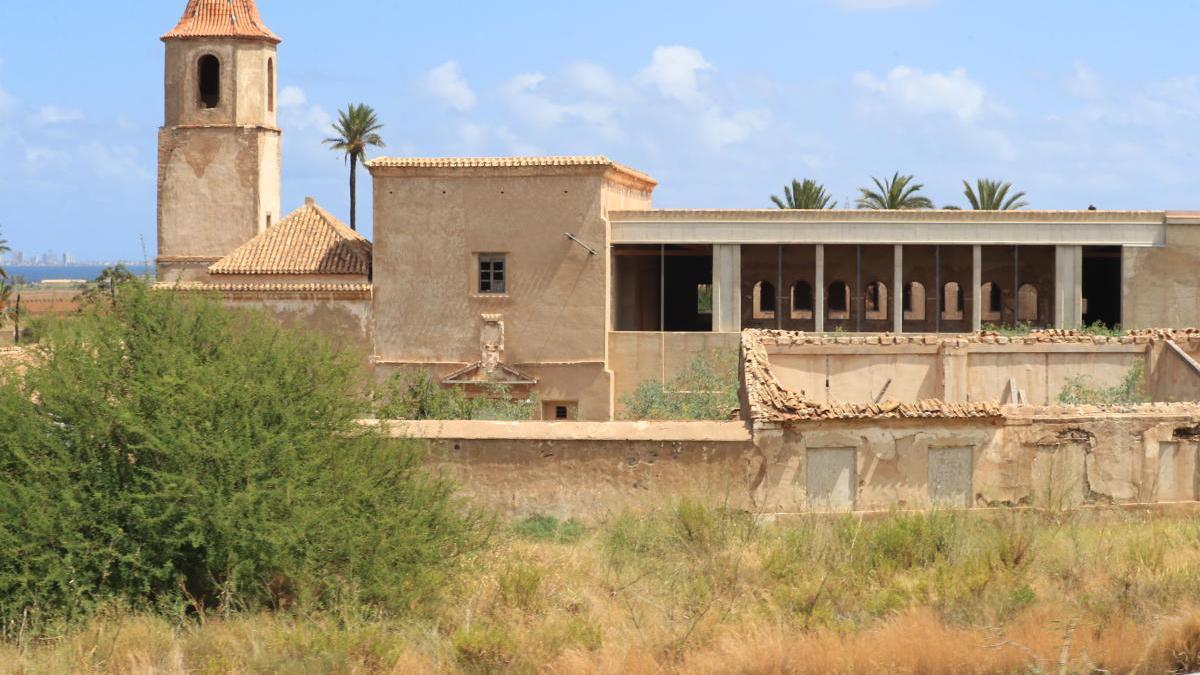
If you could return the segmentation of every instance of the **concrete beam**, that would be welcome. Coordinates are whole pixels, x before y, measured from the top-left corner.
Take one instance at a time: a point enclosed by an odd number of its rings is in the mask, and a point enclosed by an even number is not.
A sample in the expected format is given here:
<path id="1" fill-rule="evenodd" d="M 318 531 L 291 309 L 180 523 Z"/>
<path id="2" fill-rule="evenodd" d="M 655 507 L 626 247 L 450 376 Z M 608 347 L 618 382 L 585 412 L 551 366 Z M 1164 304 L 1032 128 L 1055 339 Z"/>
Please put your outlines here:
<path id="1" fill-rule="evenodd" d="M 814 301 L 815 333 L 825 333 L 825 301 L 826 297 L 825 280 L 825 252 L 824 245 L 818 243 L 815 247 L 815 278 Z"/>
<path id="2" fill-rule="evenodd" d="M 741 245 L 715 245 L 713 249 L 713 331 L 722 333 L 741 332 Z"/>
<path id="3" fill-rule="evenodd" d="M 982 247 L 978 245 L 974 245 L 972 253 L 972 326 L 973 331 L 977 332 L 982 329 Z"/>
<path id="4" fill-rule="evenodd" d="M 903 333 L 903 297 L 904 291 L 903 286 L 904 282 L 903 275 L 903 252 L 904 246 L 895 244 L 894 251 L 893 317 L 893 333 L 898 334 Z"/>
<path id="5" fill-rule="evenodd" d="M 1045 220 L 1025 222 L 931 222 L 919 220 L 905 221 L 901 215 L 890 221 L 840 222 L 836 220 L 783 220 L 745 217 L 740 219 L 716 220 L 638 212 L 627 214 L 611 214 L 612 244 L 832 244 L 981 245 L 1075 245 L 1161 247 L 1166 245 L 1166 226 L 1160 214 L 1157 222 L 1131 218 L 1127 222 L 1107 221 L 1102 222 Z"/>
<path id="6" fill-rule="evenodd" d="M 1083 314 L 1082 301 L 1082 246 L 1057 246 L 1055 262 L 1055 328 L 1067 330 L 1081 327 Z"/>

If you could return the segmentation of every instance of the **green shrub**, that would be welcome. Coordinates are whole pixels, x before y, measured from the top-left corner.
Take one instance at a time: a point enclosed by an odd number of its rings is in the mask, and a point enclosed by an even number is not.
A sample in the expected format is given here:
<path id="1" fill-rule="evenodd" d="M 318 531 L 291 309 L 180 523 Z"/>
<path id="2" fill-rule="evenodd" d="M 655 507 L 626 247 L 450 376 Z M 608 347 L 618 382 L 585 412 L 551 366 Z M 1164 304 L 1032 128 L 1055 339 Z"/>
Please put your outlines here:
<path id="1" fill-rule="evenodd" d="M 1068 379 L 1057 398 L 1059 403 L 1065 405 L 1130 405 L 1150 402 L 1151 398 L 1145 392 L 1145 360 L 1138 357 L 1124 376 L 1120 384 L 1110 387 L 1099 387 L 1090 376 L 1080 375 Z"/>
<path id="2" fill-rule="evenodd" d="M 576 543 L 586 534 L 586 527 L 579 521 L 573 518 L 565 521 L 560 520 L 552 516 L 539 515 L 527 518 L 513 525 L 513 532 L 520 537 L 535 541 L 544 541 L 562 544 Z"/>
<path id="3" fill-rule="evenodd" d="M 486 420 L 517 421 L 533 419 L 538 409 L 538 400 L 532 396 L 524 399 L 514 399 L 509 388 L 503 385 L 486 386 L 484 396 L 470 397 L 459 387 L 442 387 L 429 372 L 414 373 L 398 373 L 388 380 L 375 394 L 375 416 L 380 419 L 409 420 Z"/>
<path id="4" fill-rule="evenodd" d="M 383 611 L 404 611 L 436 593 L 464 557 L 483 542 L 487 523 L 456 501 L 454 486 L 421 470 L 422 446 L 392 443 L 356 423 L 366 408 L 357 393 L 360 379 L 354 355 L 336 353 L 316 338 L 284 330 L 261 314 L 227 310 L 213 299 L 151 291 L 138 281 L 124 281 L 115 302 L 97 301 L 69 320 L 48 323 L 41 344 L 44 361 L 21 376 L 11 371 L 0 373 L 0 622 L 78 620 L 106 603 L 177 612 L 281 606 L 318 607 L 350 602 Z"/>
<path id="5" fill-rule="evenodd" d="M 659 381 L 646 381 L 639 384 L 634 393 L 622 398 L 626 418 L 637 420 L 729 420 L 739 404 L 739 382 L 737 372 L 737 355 L 735 351 L 718 350 L 695 358 L 687 371 L 665 384 Z"/>

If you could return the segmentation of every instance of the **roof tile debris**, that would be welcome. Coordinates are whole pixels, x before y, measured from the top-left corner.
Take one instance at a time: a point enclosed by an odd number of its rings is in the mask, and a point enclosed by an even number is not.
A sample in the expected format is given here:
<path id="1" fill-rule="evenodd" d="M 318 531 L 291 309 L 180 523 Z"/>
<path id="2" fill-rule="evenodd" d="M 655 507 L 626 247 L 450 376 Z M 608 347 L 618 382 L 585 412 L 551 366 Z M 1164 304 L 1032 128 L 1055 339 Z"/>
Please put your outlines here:
<path id="1" fill-rule="evenodd" d="M 342 223 L 310 199 L 305 205 L 210 267 L 209 272 L 215 275 L 369 275 L 371 270 L 372 246 L 368 240 Z"/>
<path id="2" fill-rule="evenodd" d="M 875 404 L 841 403 L 820 403 L 807 399 L 803 393 L 784 388 L 772 372 L 765 341 L 772 340 L 777 344 L 780 337 L 790 335 L 767 331 L 748 330 L 743 332 L 742 340 L 746 394 L 749 400 L 752 417 L 755 421 L 774 422 L 821 420 L 950 418 L 998 418 L 1003 416 L 1000 403 L 951 403 L 935 399 L 911 403 L 886 401 Z"/>
<path id="3" fill-rule="evenodd" d="M 952 336 L 883 334 L 868 336 L 835 336 L 771 330 L 747 330 L 742 333 L 744 384 L 752 419 L 759 422 L 776 423 L 824 420 L 954 418 L 998 418 L 1010 416 L 1018 409 L 1023 416 L 1047 411 L 1058 416 L 1134 413 L 1140 414 L 1195 414 L 1197 403 L 1154 403 L 1137 405 L 1062 407 L 1004 407 L 998 402 L 953 403 L 935 399 L 911 403 L 885 401 L 875 404 L 845 403 L 821 403 L 807 399 L 805 393 L 790 390 L 782 386 L 771 370 L 768 348 L 802 345 L 869 345 L 884 348 L 891 345 L 922 345 L 955 348 L 967 347 L 974 344 L 1018 345 L 1057 344 L 1148 344 L 1167 340 L 1200 346 L 1200 328 L 1133 330 L 1121 335 L 1094 335 L 1084 331 L 1050 330 L 1035 331 L 1023 336 L 1006 336 L 987 331 L 973 334 Z"/>
<path id="4" fill-rule="evenodd" d="M 190 0 L 180 21 L 174 29 L 162 36 L 162 40 L 201 38 L 240 38 L 262 40 L 277 44 L 281 42 L 280 38 L 265 25 L 253 0 Z"/>

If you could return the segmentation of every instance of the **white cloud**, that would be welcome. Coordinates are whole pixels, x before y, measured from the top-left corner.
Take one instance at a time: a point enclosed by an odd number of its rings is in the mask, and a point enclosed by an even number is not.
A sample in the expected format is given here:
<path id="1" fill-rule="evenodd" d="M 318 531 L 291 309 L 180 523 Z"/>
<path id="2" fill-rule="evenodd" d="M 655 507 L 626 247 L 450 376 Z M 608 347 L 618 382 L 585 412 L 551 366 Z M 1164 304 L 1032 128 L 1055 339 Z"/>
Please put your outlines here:
<path id="1" fill-rule="evenodd" d="M 35 124 L 45 126 L 80 121 L 84 119 L 84 114 L 80 111 L 75 109 L 63 108 L 52 104 L 41 107 L 37 113 L 32 119 Z"/>
<path id="2" fill-rule="evenodd" d="M 471 146 L 476 146 L 480 145 L 487 139 L 488 131 L 485 127 L 471 122 L 465 122 L 459 125 L 459 139 L 464 145 Z"/>
<path id="3" fill-rule="evenodd" d="M 923 9 L 933 6 L 937 0 L 832 0 L 835 5 L 845 10 L 852 11 L 878 11 L 912 9 Z"/>
<path id="4" fill-rule="evenodd" d="M 1073 96 L 1084 99 L 1096 99 L 1104 97 L 1104 88 L 1099 74 L 1082 63 L 1077 63 L 1072 76 L 1067 79 L 1065 84 L 1068 92 Z"/>
<path id="5" fill-rule="evenodd" d="M 309 103 L 305 92 L 301 87 L 293 86 L 287 86 L 280 92 L 279 103 L 279 115 L 281 124 L 285 129 L 297 131 L 326 131 L 333 122 L 333 117 L 319 105 Z"/>
<path id="6" fill-rule="evenodd" d="M 978 118 L 987 110 L 1000 110 L 999 106 L 988 106 L 988 99 L 984 87 L 969 77 L 962 67 L 946 73 L 926 73 L 921 70 L 904 66 L 896 66 L 883 79 L 872 73 L 860 72 L 854 75 L 854 83 L 862 89 L 910 112 L 921 114 L 950 114 L 967 123 Z"/>
<path id="7" fill-rule="evenodd" d="M 744 110 L 728 115 L 723 114 L 719 109 L 713 108 L 701 115 L 699 128 L 702 139 L 708 144 L 717 148 L 744 141 L 753 134 L 766 130 L 771 120 L 771 114 L 767 111 Z"/>
<path id="8" fill-rule="evenodd" d="M 700 90 L 700 73 L 713 70 L 713 65 L 707 61 L 701 52 L 685 46 L 659 46 L 654 51 L 651 64 L 638 74 L 637 82 L 655 87 L 665 97 L 684 103 L 696 103 L 703 100 Z"/>
<path id="9" fill-rule="evenodd" d="M 476 106 L 477 100 L 476 96 L 466 81 L 462 76 L 459 64 L 455 61 L 450 61 L 442 65 L 432 69 L 424 76 L 424 88 L 431 95 L 450 107 L 461 112 L 469 111 Z"/>
<path id="10" fill-rule="evenodd" d="M 510 107 L 525 123 L 538 127 L 546 128 L 557 126 L 571 119 L 575 119 L 605 130 L 610 133 L 616 132 L 613 117 L 616 111 L 615 106 L 609 103 L 592 101 L 565 103 L 556 101 L 543 91 L 547 78 L 538 72 L 515 76 L 503 86 L 503 94 Z"/>
<path id="11" fill-rule="evenodd" d="M 624 96 L 624 86 L 605 68 L 597 64 L 583 62 L 572 64 L 566 68 L 565 79 L 576 89 L 585 94 L 608 99 L 616 99 Z"/>

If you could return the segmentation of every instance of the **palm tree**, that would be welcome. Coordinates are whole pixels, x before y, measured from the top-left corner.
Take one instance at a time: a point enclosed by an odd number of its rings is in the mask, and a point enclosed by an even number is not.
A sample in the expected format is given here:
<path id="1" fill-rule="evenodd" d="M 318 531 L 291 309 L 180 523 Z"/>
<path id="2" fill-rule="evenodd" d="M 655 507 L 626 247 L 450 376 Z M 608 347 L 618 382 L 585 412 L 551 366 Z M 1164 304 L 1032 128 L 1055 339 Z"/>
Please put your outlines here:
<path id="1" fill-rule="evenodd" d="M 860 197 L 857 201 L 857 206 L 864 209 L 883 210 L 904 210 L 927 209 L 933 208 L 933 203 L 929 198 L 918 194 L 925 185 L 913 182 L 915 176 L 909 175 L 901 176 L 897 171 L 892 178 L 883 180 L 872 177 L 875 189 L 865 188 L 860 188 Z"/>
<path id="2" fill-rule="evenodd" d="M 794 179 L 790 187 L 784 186 L 784 198 L 772 195 L 771 200 L 779 209 L 811 210 L 819 210 L 836 208 L 836 204 L 822 185 L 811 179 L 806 179 L 802 182 Z"/>
<path id="3" fill-rule="evenodd" d="M 359 162 L 363 161 L 367 146 L 384 147 L 385 143 L 378 132 L 384 127 L 378 120 L 374 109 L 364 104 L 350 104 L 347 109 L 339 112 L 339 119 L 332 126 L 337 136 L 324 141 L 332 150 L 343 153 L 349 163 L 350 171 L 350 224 L 352 229 L 356 230 L 356 171 Z"/>
<path id="4" fill-rule="evenodd" d="M 1000 211 L 1021 209 L 1029 204 L 1023 200 L 1026 193 L 1018 192 L 1012 195 L 1008 194 L 1012 187 L 1012 183 L 980 178 L 976 181 L 976 187 L 972 187 L 967 181 L 963 180 L 964 194 L 973 209 L 978 210 L 993 210 Z"/>

